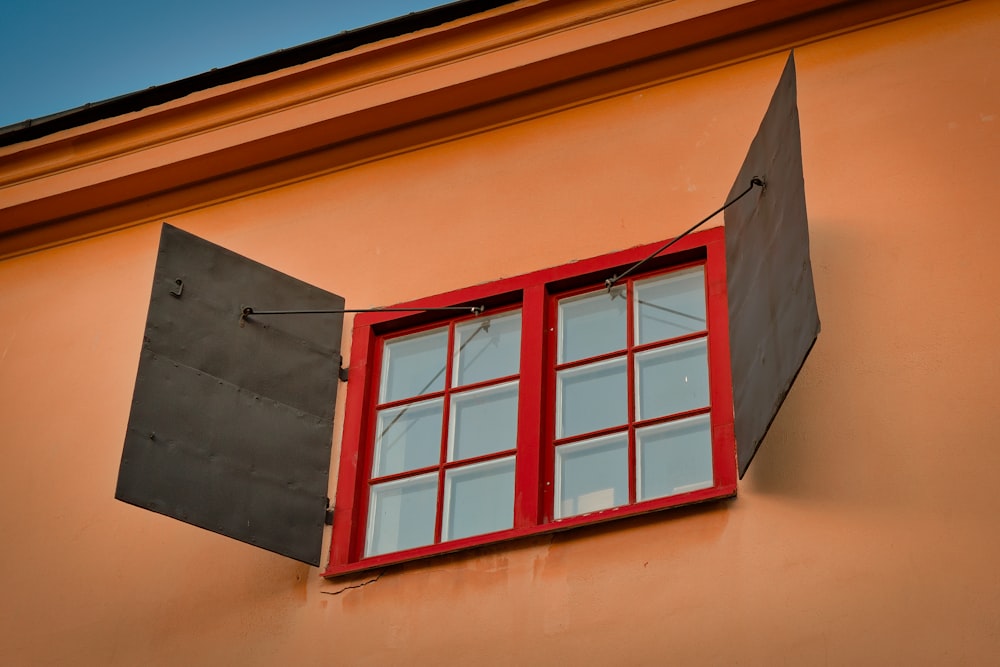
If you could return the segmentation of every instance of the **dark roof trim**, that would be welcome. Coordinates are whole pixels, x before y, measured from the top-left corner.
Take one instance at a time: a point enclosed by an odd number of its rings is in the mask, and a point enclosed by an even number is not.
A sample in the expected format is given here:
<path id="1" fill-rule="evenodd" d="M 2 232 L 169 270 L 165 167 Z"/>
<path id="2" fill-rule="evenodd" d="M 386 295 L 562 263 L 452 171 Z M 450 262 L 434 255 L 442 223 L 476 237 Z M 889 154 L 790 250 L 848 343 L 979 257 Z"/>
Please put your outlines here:
<path id="1" fill-rule="evenodd" d="M 46 116 L 0 127 L 0 146 L 6 146 L 38 138 L 60 131 L 125 114 L 178 99 L 196 92 L 302 64 L 383 40 L 437 26 L 511 3 L 516 0 L 461 0 L 444 5 L 413 13 L 258 57 L 175 81 Z"/>

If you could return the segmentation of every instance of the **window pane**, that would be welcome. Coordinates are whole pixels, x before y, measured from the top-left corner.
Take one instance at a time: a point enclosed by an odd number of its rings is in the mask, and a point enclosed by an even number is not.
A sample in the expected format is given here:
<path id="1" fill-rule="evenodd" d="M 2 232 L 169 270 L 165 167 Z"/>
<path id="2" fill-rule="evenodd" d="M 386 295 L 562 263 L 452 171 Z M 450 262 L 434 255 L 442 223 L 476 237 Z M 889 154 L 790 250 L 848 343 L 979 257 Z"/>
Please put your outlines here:
<path id="1" fill-rule="evenodd" d="M 703 267 L 697 267 L 665 276 L 635 283 L 636 315 L 637 344 L 667 339 L 707 329 L 706 311 Z"/>
<path id="2" fill-rule="evenodd" d="M 518 382 L 510 383 L 453 395 L 451 409 L 451 426 L 449 450 L 449 460 L 459 460 L 514 448 L 516 444 L 518 393 Z"/>
<path id="3" fill-rule="evenodd" d="M 618 286 L 610 294 L 605 290 L 582 296 L 564 299 L 559 302 L 559 329 L 558 362 L 564 363 L 626 348 L 627 332 L 627 302 L 624 289 Z"/>
<path id="4" fill-rule="evenodd" d="M 709 400 L 707 350 L 706 338 L 687 342 L 641 353 L 635 355 L 638 380 L 637 404 L 639 419 L 647 419 L 708 406 Z"/>
<path id="5" fill-rule="evenodd" d="M 444 529 L 443 539 L 455 539 L 497 531 L 513 527 L 514 471 L 514 456 L 502 459 L 448 470 L 446 476 Z"/>
<path id="6" fill-rule="evenodd" d="M 556 437 L 561 438 L 624 424 L 628 421 L 627 367 L 624 357 L 557 372 L 557 412 Z"/>
<path id="7" fill-rule="evenodd" d="M 627 438 L 624 433 L 556 447 L 556 519 L 628 504 L 628 449 Z"/>
<path id="8" fill-rule="evenodd" d="M 713 476 L 711 438 L 709 414 L 693 417 L 637 430 L 637 464 L 639 468 L 638 481 L 638 496 L 640 500 L 663 497 L 713 486 Z"/>
<path id="9" fill-rule="evenodd" d="M 440 457 L 443 400 L 441 398 L 379 411 L 378 415 L 373 473 L 374 477 L 397 473 L 439 463 Z"/>
<path id="10" fill-rule="evenodd" d="M 390 482 L 373 486 L 371 490 L 366 548 L 364 553 L 368 556 L 397 551 L 433 543 L 436 512 L 437 486 L 437 473 L 432 473 L 412 478 Z"/>
<path id="11" fill-rule="evenodd" d="M 455 358 L 454 363 L 454 385 L 459 386 L 519 373 L 521 321 L 521 315 L 519 311 L 494 318 L 484 317 L 456 326 Z"/>
<path id="12" fill-rule="evenodd" d="M 382 364 L 382 376 L 380 390 L 380 403 L 398 400 L 444 389 L 448 335 L 447 328 L 445 328 L 390 340 L 385 343 Z"/>

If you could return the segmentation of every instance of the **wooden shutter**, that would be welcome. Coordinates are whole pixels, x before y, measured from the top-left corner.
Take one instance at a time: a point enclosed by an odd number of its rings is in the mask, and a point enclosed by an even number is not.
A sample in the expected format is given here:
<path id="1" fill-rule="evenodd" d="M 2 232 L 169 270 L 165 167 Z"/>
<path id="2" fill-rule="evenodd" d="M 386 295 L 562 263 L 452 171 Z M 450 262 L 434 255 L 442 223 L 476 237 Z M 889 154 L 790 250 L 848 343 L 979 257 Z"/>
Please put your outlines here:
<path id="1" fill-rule="evenodd" d="M 243 306 L 343 309 L 344 299 L 281 273 L 169 225 L 163 225 L 144 338 L 115 498 L 307 563 L 318 566 L 325 517 L 334 409 L 337 390 L 343 315 L 293 315 L 240 322 Z"/>
<path id="2" fill-rule="evenodd" d="M 811 267 L 798 116 L 794 57 L 790 55 L 765 115 L 731 191 L 730 198 L 742 192 L 756 176 L 766 182 L 763 189 L 758 188 L 725 211 L 725 222 L 731 358 L 734 394 L 735 428 L 740 478 L 742 478 L 815 341 L 820 328 Z"/>

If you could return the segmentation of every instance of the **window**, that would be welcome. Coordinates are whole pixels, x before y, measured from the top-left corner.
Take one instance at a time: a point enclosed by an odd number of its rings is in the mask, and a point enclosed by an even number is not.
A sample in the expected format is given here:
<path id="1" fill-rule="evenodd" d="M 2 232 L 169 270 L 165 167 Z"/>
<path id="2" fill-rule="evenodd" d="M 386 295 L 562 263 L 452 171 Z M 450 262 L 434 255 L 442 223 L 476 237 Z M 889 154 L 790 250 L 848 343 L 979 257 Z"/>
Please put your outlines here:
<path id="1" fill-rule="evenodd" d="M 650 254 L 657 246 L 637 248 L 404 304 L 416 308 L 485 305 L 483 314 L 377 312 L 356 317 L 329 575 L 388 564 L 501 540 L 733 495 L 737 486 L 722 229 L 714 229 L 684 238 L 669 256 L 658 257 L 608 291 L 604 279 Z"/>
<path id="2" fill-rule="evenodd" d="M 696 265 L 629 281 L 608 291 L 602 288 L 556 299 L 556 331 L 555 468 L 553 517 L 557 519 L 675 495 L 714 486 L 711 446 L 709 384 L 704 265 Z"/>
<path id="3" fill-rule="evenodd" d="M 791 56 L 725 206 L 726 246 L 721 229 L 678 239 L 671 255 L 645 262 L 655 246 L 637 248 L 404 304 L 409 313 L 383 311 L 362 315 L 355 321 L 329 567 L 331 576 L 471 546 L 735 494 L 734 446 L 740 475 L 746 471 L 821 330 L 810 263 L 793 60 Z M 338 384 L 345 299 L 165 224 L 160 239 L 143 343 L 115 498 L 310 564 L 319 565 L 328 513 L 328 465 Z M 641 260 L 645 270 L 605 294 L 603 282 Z M 473 310 L 488 306 L 484 317 L 446 317 L 434 308 Z"/>
<path id="4" fill-rule="evenodd" d="M 374 449 L 369 484 L 365 555 L 370 556 L 512 528 L 519 383 L 521 318 L 519 309 L 455 322 L 381 340 L 380 380 L 375 411 Z"/>

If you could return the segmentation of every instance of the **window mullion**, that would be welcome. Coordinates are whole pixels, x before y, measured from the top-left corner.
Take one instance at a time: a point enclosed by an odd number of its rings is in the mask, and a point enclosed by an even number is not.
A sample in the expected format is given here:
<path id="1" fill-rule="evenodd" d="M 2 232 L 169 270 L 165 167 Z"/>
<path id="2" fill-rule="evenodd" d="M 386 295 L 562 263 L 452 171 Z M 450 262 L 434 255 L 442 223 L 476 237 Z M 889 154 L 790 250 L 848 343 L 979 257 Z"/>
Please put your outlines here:
<path id="1" fill-rule="evenodd" d="M 627 286 L 626 330 L 627 350 L 626 358 L 627 370 L 628 410 L 628 504 L 635 504 L 637 496 L 637 481 L 638 477 L 635 432 L 637 391 L 635 374 L 634 351 L 636 333 L 635 328 L 635 315 L 636 311 L 634 289 L 634 281 L 628 280 Z"/>
<path id="2" fill-rule="evenodd" d="M 543 464 L 542 447 L 545 418 L 545 409 L 549 402 L 544 389 L 547 379 L 545 359 L 546 316 L 546 292 L 542 284 L 525 289 L 523 296 L 520 371 L 518 399 L 517 447 L 515 479 L 514 528 L 525 528 L 537 525 L 543 521 Z"/>

